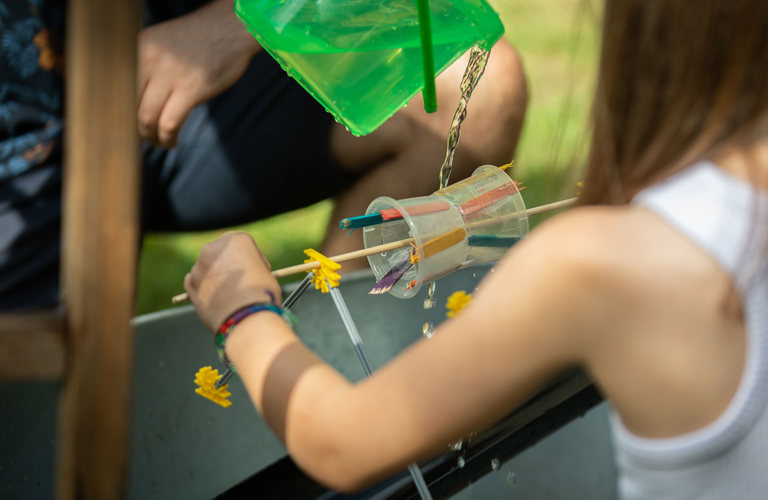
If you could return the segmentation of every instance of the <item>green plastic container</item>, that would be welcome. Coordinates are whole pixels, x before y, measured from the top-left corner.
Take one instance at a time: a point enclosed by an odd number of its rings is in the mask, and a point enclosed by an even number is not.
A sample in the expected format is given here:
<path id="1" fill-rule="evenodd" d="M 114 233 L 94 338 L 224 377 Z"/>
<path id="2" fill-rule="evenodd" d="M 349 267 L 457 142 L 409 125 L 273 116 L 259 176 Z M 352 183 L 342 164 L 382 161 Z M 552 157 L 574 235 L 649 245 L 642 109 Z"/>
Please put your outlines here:
<path id="1" fill-rule="evenodd" d="M 424 84 L 417 5 L 416 0 L 235 0 L 235 12 L 249 30 L 269 53 L 343 125 L 356 135 L 371 133 L 420 91 Z M 439 73 L 475 44 L 488 49 L 503 36 L 504 29 L 497 13 L 483 0 L 430 0 L 435 75 Z"/>

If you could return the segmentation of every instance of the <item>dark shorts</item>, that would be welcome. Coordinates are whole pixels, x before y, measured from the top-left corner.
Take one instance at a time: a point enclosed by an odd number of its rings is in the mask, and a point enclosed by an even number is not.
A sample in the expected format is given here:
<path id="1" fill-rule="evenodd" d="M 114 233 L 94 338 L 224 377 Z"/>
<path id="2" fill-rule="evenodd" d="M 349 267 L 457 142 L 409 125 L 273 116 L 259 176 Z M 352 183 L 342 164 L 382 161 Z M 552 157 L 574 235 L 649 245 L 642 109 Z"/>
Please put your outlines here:
<path id="1" fill-rule="evenodd" d="M 275 61 L 265 53 L 260 53 L 251 63 L 245 75 L 228 91 L 192 111 L 181 130 L 177 147 L 171 150 L 145 147 L 143 151 L 144 164 L 143 199 L 144 228 L 149 231 L 200 230 L 245 223 L 304 206 L 332 196 L 350 184 L 355 178 L 340 169 L 330 156 L 329 141 L 333 118 L 297 83 L 286 75 Z"/>
<path id="2" fill-rule="evenodd" d="M 350 185 L 355 178 L 340 169 L 329 153 L 329 138 L 333 118 L 264 52 L 254 58 L 243 77 L 231 89 L 193 110 L 180 132 L 177 147 L 171 150 L 143 146 L 142 213 L 142 232 L 203 230 L 240 224 L 304 206 L 332 196 Z M 61 166 L 59 157 L 52 157 L 51 162 L 0 183 L 0 310 L 53 306 L 58 300 L 61 203 Z"/>

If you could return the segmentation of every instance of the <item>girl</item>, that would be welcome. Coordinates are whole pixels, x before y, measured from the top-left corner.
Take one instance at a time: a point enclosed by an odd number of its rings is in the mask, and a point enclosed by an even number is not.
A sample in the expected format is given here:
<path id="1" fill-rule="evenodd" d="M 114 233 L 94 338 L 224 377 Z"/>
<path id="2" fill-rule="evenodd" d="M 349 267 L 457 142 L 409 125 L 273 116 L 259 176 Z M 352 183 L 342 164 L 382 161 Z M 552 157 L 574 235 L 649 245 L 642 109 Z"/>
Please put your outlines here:
<path id="1" fill-rule="evenodd" d="M 606 0 L 602 50 L 594 109 L 594 129 L 580 207 L 548 220 L 515 246 L 483 281 L 471 305 L 440 327 L 432 339 L 417 342 L 367 379 L 352 385 L 303 346 L 275 310 L 263 309 L 238 322 L 224 345 L 259 411 L 283 441 L 296 463 L 331 488 L 350 492 L 444 449 L 445 444 L 488 426 L 510 412 L 558 372 L 578 364 L 588 372 L 614 409 L 613 425 L 621 494 L 626 498 L 758 498 L 768 490 L 768 410 L 768 84 L 768 3 L 745 0 Z M 256 244 L 245 234 L 229 234 L 206 246 L 184 283 L 203 323 L 215 331 L 235 309 L 279 298 L 279 288 Z"/>

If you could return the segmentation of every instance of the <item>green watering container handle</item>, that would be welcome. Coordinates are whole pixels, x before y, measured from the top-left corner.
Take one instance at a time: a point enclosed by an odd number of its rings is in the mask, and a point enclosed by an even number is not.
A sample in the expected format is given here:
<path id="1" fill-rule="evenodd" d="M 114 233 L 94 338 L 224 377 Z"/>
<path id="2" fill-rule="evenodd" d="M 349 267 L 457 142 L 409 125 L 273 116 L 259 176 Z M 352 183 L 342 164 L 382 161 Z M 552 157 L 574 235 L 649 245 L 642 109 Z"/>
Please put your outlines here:
<path id="1" fill-rule="evenodd" d="M 431 31 L 430 7 L 429 0 L 417 0 L 418 15 L 423 69 L 425 85 L 422 92 L 424 103 L 424 107 L 427 113 L 434 113 L 437 109 L 437 104 L 435 84 L 434 64 L 434 60 Z"/>

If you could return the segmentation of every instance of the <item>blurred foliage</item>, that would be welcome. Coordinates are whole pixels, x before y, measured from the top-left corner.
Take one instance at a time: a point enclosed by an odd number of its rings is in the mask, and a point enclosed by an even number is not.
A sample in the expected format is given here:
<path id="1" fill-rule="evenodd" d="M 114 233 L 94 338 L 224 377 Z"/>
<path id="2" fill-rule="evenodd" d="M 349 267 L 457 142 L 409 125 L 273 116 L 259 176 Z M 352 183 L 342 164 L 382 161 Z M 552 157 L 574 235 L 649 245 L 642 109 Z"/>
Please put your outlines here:
<path id="1" fill-rule="evenodd" d="M 522 193 L 527 206 L 536 206 L 574 195 L 578 176 L 567 175 L 585 154 L 587 133 L 586 125 L 594 79 L 599 39 L 597 35 L 600 15 L 597 0 L 548 0 L 544 2 L 517 0 L 490 0 L 501 16 L 505 24 L 507 38 L 515 45 L 522 57 L 526 72 L 530 97 L 526 121 L 515 159 L 515 169 L 510 173 L 527 187 Z M 146 237 L 142 248 L 138 280 L 137 315 L 170 307 L 170 297 L 182 291 L 183 277 L 190 269 L 203 245 L 228 230 L 235 229 L 247 231 L 254 236 L 275 269 L 299 263 L 304 260 L 303 249 L 320 248 L 333 203 L 327 200 L 305 208 L 235 228 L 193 233 L 151 234 Z M 543 215 L 531 219 L 532 226 L 541 221 Z M 283 279 L 289 281 L 302 278 L 298 276 Z"/>

